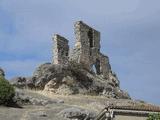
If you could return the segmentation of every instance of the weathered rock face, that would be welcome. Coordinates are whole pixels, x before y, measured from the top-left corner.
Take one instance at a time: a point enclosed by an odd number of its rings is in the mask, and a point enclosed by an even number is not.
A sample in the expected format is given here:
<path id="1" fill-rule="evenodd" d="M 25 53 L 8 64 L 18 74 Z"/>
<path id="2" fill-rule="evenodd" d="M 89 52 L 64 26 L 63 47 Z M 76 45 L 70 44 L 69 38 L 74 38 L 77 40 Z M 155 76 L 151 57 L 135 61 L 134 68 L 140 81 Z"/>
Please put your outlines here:
<path id="1" fill-rule="evenodd" d="M 46 63 L 41 65 L 40 65 L 33 74 L 33 76 L 36 80 L 35 81 L 35 86 L 38 88 L 43 89 L 46 84 L 47 84 L 50 80 L 59 81 L 65 76 L 64 70 L 65 72 L 65 68 L 62 69 L 62 66 L 58 64 L 54 64 Z"/>
<path id="2" fill-rule="evenodd" d="M 14 77 L 16 78 L 12 78 L 10 81 L 11 84 L 19 88 L 28 88 L 32 89 L 35 88 L 35 78 L 33 77 Z"/>
<path id="3" fill-rule="evenodd" d="M 84 109 L 78 108 L 68 108 L 63 110 L 58 114 L 58 115 L 62 117 L 67 119 L 68 120 L 95 120 L 93 119 L 97 116 L 96 115 L 95 113 Z"/>
<path id="4" fill-rule="evenodd" d="M 64 102 L 65 101 L 56 99 L 54 100 L 43 99 L 41 98 L 42 99 L 34 97 L 27 94 L 25 93 L 28 93 L 24 91 L 19 89 L 16 89 L 16 93 L 14 98 L 14 102 L 18 104 L 19 105 L 25 105 L 29 104 L 34 105 L 43 105 L 44 106 L 49 104 L 64 103 Z"/>
<path id="5" fill-rule="evenodd" d="M 15 77 L 11 79 L 10 82 L 11 84 L 17 86 L 18 88 L 22 88 L 26 86 L 26 78 L 24 77 Z"/>
<path id="6" fill-rule="evenodd" d="M 102 76 L 98 75 L 97 75 L 91 71 L 89 71 L 83 67 L 83 65 L 75 63 L 70 61 L 68 65 L 58 65 L 46 63 L 37 68 L 33 75 L 33 78 L 36 80 L 33 82 L 36 88 L 43 89 L 46 91 L 48 91 L 52 92 L 56 94 L 70 95 L 71 94 L 79 94 L 98 95 L 103 95 L 108 97 L 117 98 L 130 98 L 129 95 L 122 91 L 119 87 L 119 82 L 115 74 L 111 73 L 110 74 L 110 79 L 106 80 L 106 78 Z"/>
<path id="7" fill-rule="evenodd" d="M 34 88 L 43 90 L 51 92 L 55 94 L 61 94 L 66 95 L 77 94 L 96 95 L 102 95 L 111 98 L 123 98 L 127 99 L 130 98 L 128 94 L 121 90 L 120 90 L 119 86 L 119 82 L 115 74 L 111 73 L 110 74 L 110 79 L 106 80 L 106 78 L 100 75 L 97 75 L 91 71 L 89 71 L 83 67 L 83 65 L 75 63 L 70 61 L 68 65 L 61 65 L 46 63 L 39 66 L 34 73 L 32 77 L 28 78 L 20 77 L 15 78 L 11 80 L 11 83 L 16 86 L 20 88 Z"/>
<path id="8" fill-rule="evenodd" d="M 1 67 L 0 69 L 0 76 L 3 76 L 4 78 L 5 74 L 5 73 L 3 69 Z"/>

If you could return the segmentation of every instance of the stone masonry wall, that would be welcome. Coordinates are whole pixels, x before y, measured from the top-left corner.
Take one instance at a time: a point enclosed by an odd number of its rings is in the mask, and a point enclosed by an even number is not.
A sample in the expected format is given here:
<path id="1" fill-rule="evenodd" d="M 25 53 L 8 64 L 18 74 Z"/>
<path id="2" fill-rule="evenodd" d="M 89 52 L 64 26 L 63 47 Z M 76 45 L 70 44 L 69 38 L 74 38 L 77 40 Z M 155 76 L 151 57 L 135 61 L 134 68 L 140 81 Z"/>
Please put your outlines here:
<path id="1" fill-rule="evenodd" d="M 108 78 L 109 76 L 109 72 L 111 71 L 111 67 L 109 63 L 109 58 L 106 56 L 100 53 L 99 55 L 100 63 L 100 69 L 101 73 L 103 76 Z"/>
<path id="2" fill-rule="evenodd" d="M 91 65 L 92 64 L 96 61 L 96 57 L 98 54 L 98 52 L 100 48 L 100 33 L 97 31 L 93 29 L 87 25 L 80 21 L 79 21 L 75 23 L 75 27 L 74 31 L 75 29 L 76 42 L 75 47 L 78 49 L 80 49 L 79 58 L 79 60 L 76 60 L 80 63 L 82 63 L 86 65 L 89 70 Z"/>
<path id="3" fill-rule="evenodd" d="M 56 64 L 64 64 L 68 63 L 68 60 L 74 61 L 78 63 L 82 63 L 86 68 L 87 69 L 94 72 L 98 75 L 102 75 L 106 78 L 110 77 L 109 76 L 109 71 L 110 73 L 111 69 L 109 62 L 109 58 L 101 53 L 100 50 L 100 32 L 92 28 L 81 21 L 79 21 L 74 24 L 74 30 L 76 39 L 76 43 L 73 49 L 70 54 L 69 56 L 69 49 L 68 40 L 65 38 L 61 36 L 56 34 L 53 38 L 55 44 L 54 45 L 54 56 L 53 63 Z"/>
<path id="4" fill-rule="evenodd" d="M 68 40 L 65 38 L 57 34 L 55 34 L 53 38 L 54 44 L 53 55 L 54 53 L 53 63 L 56 64 L 63 64 L 63 65 L 68 63 L 69 49 Z"/>
<path id="5" fill-rule="evenodd" d="M 85 64 L 86 68 L 89 70 L 93 70 L 95 67 L 96 71 L 95 72 L 100 75 L 101 73 L 104 77 L 108 77 L 108 74 L 111 68 L 110 67 L 109 60 L 107 56 L 105 56 L 101 53 L 100 52 L 100 32 L 90 27 L 81 21 L 79 21 L 75 23 L 74 28 L 76 38 L 76 42 L 74 50 L 73 48 L 72 60 L 78 61 L 76 62 Z M 79 52 L 74 52 L 77 51 Z M 74 57 L 75 56 L 77 57 Z"/>

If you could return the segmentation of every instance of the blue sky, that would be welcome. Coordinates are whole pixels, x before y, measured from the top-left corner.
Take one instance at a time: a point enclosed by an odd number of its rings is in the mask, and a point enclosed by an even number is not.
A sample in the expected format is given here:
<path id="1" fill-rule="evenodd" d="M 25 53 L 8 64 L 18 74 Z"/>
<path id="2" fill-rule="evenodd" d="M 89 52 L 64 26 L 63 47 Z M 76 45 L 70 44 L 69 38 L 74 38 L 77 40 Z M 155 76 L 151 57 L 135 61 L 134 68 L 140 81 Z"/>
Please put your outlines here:
<path id="1" fill-rule="evenodd" d="M 101 51 L 105 54 L 109 56 L 112 68 L 117 74 L 121 83 L 121 88 L 129 92 L 134 99 L 141 99 L 156 104 L 160 104 L 160 69 L 159 71 L 160 63 L 160 53 L 159 55 L 160 47 L 160 1 L 158 0 L 87 0 L 0 0 L 0 65 L 6 72 L 6 77 L 9 79 L 15 76 L 30 76 L 38 65 L 52 60 L 52 48 L 53 44 L 51 38 L 54 33 L 58 33 L 70 40 L 70 46 L 72 47 L 75 42 L 73 27 L 73 23 L 76 21 L 81 20 L 92 26 L 101 32 Z"/>

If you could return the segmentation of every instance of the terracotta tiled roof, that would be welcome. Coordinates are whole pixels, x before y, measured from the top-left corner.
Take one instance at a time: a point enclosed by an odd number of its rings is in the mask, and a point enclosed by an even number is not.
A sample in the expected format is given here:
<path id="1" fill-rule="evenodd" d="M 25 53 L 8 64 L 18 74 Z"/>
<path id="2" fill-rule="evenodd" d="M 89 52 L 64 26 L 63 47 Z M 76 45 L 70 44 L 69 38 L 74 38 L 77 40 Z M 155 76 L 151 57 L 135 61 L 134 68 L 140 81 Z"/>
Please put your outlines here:
<path id="1" fill-rule="evenodd" d="M 106 107 L 106 109 L 110 108 L 111 109 L 117 109 L 130 110 L 143 111 L 147 111 L 156 112 L 160 112 L 160 107 L 158 106 L 149 105 L 145 106 L 144 104 L 144 106 L 142 105 L 140 106 L 110 106 Z"/>

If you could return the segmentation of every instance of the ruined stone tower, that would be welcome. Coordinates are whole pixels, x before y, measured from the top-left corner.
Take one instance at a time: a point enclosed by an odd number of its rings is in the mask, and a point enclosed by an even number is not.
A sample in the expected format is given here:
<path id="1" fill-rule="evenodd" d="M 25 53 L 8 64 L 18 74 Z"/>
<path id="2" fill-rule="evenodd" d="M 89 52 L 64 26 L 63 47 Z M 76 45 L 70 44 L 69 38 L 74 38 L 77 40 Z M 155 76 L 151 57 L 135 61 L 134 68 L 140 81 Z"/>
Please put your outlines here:
<path id="1" fill-rule="evenodd" d="M 108 79 L 109 73 L 111 70 L 108 57 L 104 55 L 100 52 L 100 32 L 92 28 L 81 21 L 79 21 L 75 23 L 74 28 L 76 39 L 76 43 L 70 55 L 69 56 L 69 51 L 68 40 L 61 36 L 56 34 L 53 39 L 54 39 L 54 56 L 53 63 L 56 64 L 67 64 L 68 60 L 74 61 L 78 63 L 82 63 L 89 71 L 93 71 L 98 75 L 103 75 L 106 79 L 107 77 Z"/>
<path id="2" fill-rule="evenodd" d="M 103 75 L 104 77 L 108 77 L 108 74 L 111 69 L 110 66 L 109 61 L 107 56 L 103 55 L 100 51 L 100 32 L 90 27 L 81 21 L 79 21 L 75 23 L 74 28 L 76 38 L 76 42 L 75 47 L 73 50 L 71 58 L 79 63 L 81 63 L 85 64 L 85 65 L 88 70 L 92 70 L 96 72 L 97 75 Z"/>
<path id="3" fill-rule="evenodd" d="M 63 64 L 63 65 L 68 63 L 69 49 L 68 40 L 65 38 L 57 34 L 56 33 L 53 37 L 54 44 L 53 55 L 54 53 L 53 63 L 56 64 Z"/>
<path id="4" fill-rule="evenodd" d="M 97 95 L 103 95 L 109 98 L 130 98 L 128 94 L 124 92 L 120 89 L 119 81 L 115 73 L 112 72 L 109 62 L 109 58 L 100 52 L 100 32 L 87 25 L 81 21 L 75 23 L 74 27 L 76 39 L 75 40 L 75 45 L 72 50 L 69 50 L 68 40 L 65 38 L 57 34 L 54 35 L 53 38 L 54 45 L 53 52 L 54 55 L 52 63 L 46 63 L 39 66 L 33 74 L 31 78 L 25 80 L 29 80 L 29 82 L 26 82 L 24 87 L 30 87 L 34 86 L 35 88 L 52 92 L 56 94 L 69 95 L 74 94 Z M 33 83 L 33 85 L 30 85 L 30 82 Z M 24 83 L 24 80 L 21 81 Z M 19 81 L 18 84 L 19 86 Z"/>

